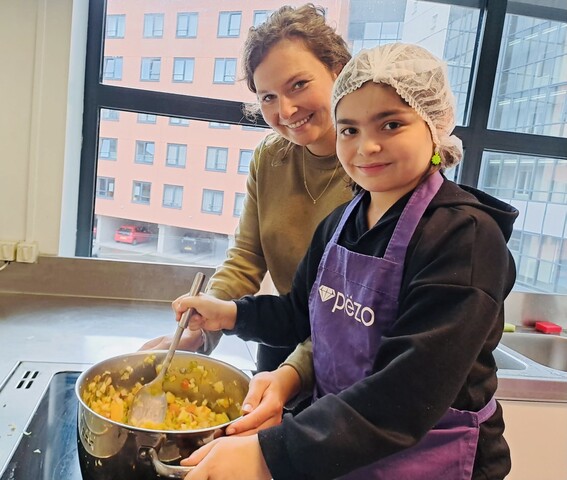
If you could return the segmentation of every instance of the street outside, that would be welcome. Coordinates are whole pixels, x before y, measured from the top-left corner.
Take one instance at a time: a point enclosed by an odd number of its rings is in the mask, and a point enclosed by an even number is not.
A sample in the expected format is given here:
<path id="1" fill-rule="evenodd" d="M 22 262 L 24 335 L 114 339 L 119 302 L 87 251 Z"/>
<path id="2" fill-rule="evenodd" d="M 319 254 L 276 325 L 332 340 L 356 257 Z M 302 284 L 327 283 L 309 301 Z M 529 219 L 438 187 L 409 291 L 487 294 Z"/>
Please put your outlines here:
<path id="1" fill-rule="evenodd" d="M 93 246 L 93 256 L 103 259 L 114 259 L 141 262 L 162 263 L 210 266 L 215 267 L 221 264 L 226 256 L 227 242 L 214 242 L 213 252 L 194 253 L 186 252 L 182 253 L 177 250 L 173 250 L 158 253 L 156 250 L 157 246 L 156 241 L 134 245 L 112 241 L 107 242 L 96 242 Z"/>

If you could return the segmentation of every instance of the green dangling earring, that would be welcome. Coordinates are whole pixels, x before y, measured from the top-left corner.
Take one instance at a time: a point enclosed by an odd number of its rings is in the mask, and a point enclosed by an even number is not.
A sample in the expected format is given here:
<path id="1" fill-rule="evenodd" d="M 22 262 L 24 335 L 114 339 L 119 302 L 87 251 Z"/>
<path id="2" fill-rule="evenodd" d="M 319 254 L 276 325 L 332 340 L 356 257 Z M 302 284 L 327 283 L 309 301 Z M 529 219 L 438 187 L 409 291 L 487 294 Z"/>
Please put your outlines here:
<path id="1" fill-rule="evenodd" d="M 441 162 L 441 158 L 437 149 L 436 150 L 431 159 L 431 164 L 435 166 L 438 166 Z"/>

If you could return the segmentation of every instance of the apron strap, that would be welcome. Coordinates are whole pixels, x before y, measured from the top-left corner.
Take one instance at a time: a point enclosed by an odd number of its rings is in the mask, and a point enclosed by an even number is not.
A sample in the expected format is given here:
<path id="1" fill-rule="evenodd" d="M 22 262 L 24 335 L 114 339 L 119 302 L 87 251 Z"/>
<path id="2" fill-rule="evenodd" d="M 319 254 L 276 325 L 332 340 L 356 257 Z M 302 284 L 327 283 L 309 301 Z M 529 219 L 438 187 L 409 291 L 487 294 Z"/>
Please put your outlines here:
<path id="1" fill-rule="evenodd" d="M 491 417 L 495 413 L 497 408 L 497 404 L 496 400 L 493 396 L 490 401 L 479 411 L 477 413 L 479 425 L 483 423 Z"/>

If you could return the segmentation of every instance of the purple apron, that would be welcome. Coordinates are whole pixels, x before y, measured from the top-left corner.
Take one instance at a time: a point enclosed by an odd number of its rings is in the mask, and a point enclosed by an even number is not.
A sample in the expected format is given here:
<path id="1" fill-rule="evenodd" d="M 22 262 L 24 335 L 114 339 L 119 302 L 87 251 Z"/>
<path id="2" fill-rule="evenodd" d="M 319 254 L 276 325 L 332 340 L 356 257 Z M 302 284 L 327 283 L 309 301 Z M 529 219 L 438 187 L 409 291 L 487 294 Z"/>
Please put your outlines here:
<path id="1" fill-rule="evenodd" d="M 370 375 L 383 333 L 396 318 L 405 257 L 408 244 L 425 210 L 443 182 L 441 174 L 437 171 L 416 188 L 401 215 L 383 258 L 374 257 L 352 252 L 336 243 L 348 218 L 363 197 L 363 191 L 348 206 L 331 240 L 326 248 L 319 266 L 317 278 L 310 293 L 309 301 L 316 386 L 314 398 L 330 393 L 338 393 Z M 462 411 L 450 408 L 434 428 L 414 446 L 343 476 L 343 480 L 429 480 L 433 479 L 462 480 L 471 479 L 479 433 L 479 425 L 492 416 L 496 409 L 494 397 L 480 412 Z"/>

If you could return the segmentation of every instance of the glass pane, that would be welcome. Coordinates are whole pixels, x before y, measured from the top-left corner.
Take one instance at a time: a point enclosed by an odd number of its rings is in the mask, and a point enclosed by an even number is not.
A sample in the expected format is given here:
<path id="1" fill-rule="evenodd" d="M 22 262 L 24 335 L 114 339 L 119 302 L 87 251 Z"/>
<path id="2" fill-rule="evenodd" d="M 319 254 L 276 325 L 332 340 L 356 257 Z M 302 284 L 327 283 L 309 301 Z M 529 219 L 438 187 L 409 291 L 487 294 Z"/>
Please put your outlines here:
<path id="1" fill-rule="evenodd" d="M 562 137 L 567 137 L 567 86 L 565 74 L 567 67 L 567 23 L 508 14 L 505 23 L 495 86 L 488 127 L 498 130 Z"/>
<path id="2" fill-rule="evenodd" d="M 101 115 L 95 205 L 95 220 L 96 230 L 92 254 L 100 258 L 216 266 L 222 262 L 235 230 L 246 189 L 246 175 L 242 175 L 242 152 L 251 152 L 266 134 L 266 129 L 245 129 L 232 125 L 223 125 L 223 129 L 211 128 L 209 122 L 190 121 L 182 128 L 169 117 L 152 115 L 152 122 L 140 121 L 139 114 L 121 111 L 110 120 Z M 214 165 L 212 170 L 206 169 L 209 161 Z"/>
<path id="3" fill-rule="evenodd" d="M 521 212 L 514 226 L 514 234 L 508 245 L 515 258 L 518 274 L 517 285 L 525 289 L 537 292 L 556 293 L 565 292 L 567 285 L 566 268 L 567 200 L 567 160 L 522 155 L 498 152 L 484 152 L 478 188 L 515 206 Z"/>
<path id="4" fill-rule="evenodd" d="M 240 79 L 242 46 L 249 28 L 262 22 L 272 10 L 265 10 L 265 2 L 258 0 L 237 3 L 227 11 L 223 10 L 223 3 L 189 0 L 170 1 L 107 0 L 107 29 L 104 46 L 103 82 L 135 88 L 238 101 L 253 102 L 255 98 Z M 458 124 L 463 125 L 467 116 L 465 109 L 472 72 L 479 18 L 479 9 L 439 4 L 425 1 L 381 0 L 370 2 L 350 2 L 347 9 L 341 2 L 322 0 L 316 3 L 325 8 L 328 20 L 346 40 L 352 52 L 390 42 L 399 41 L 419 43 L 448 61 L 451 82 L 458 104 Z"/>

